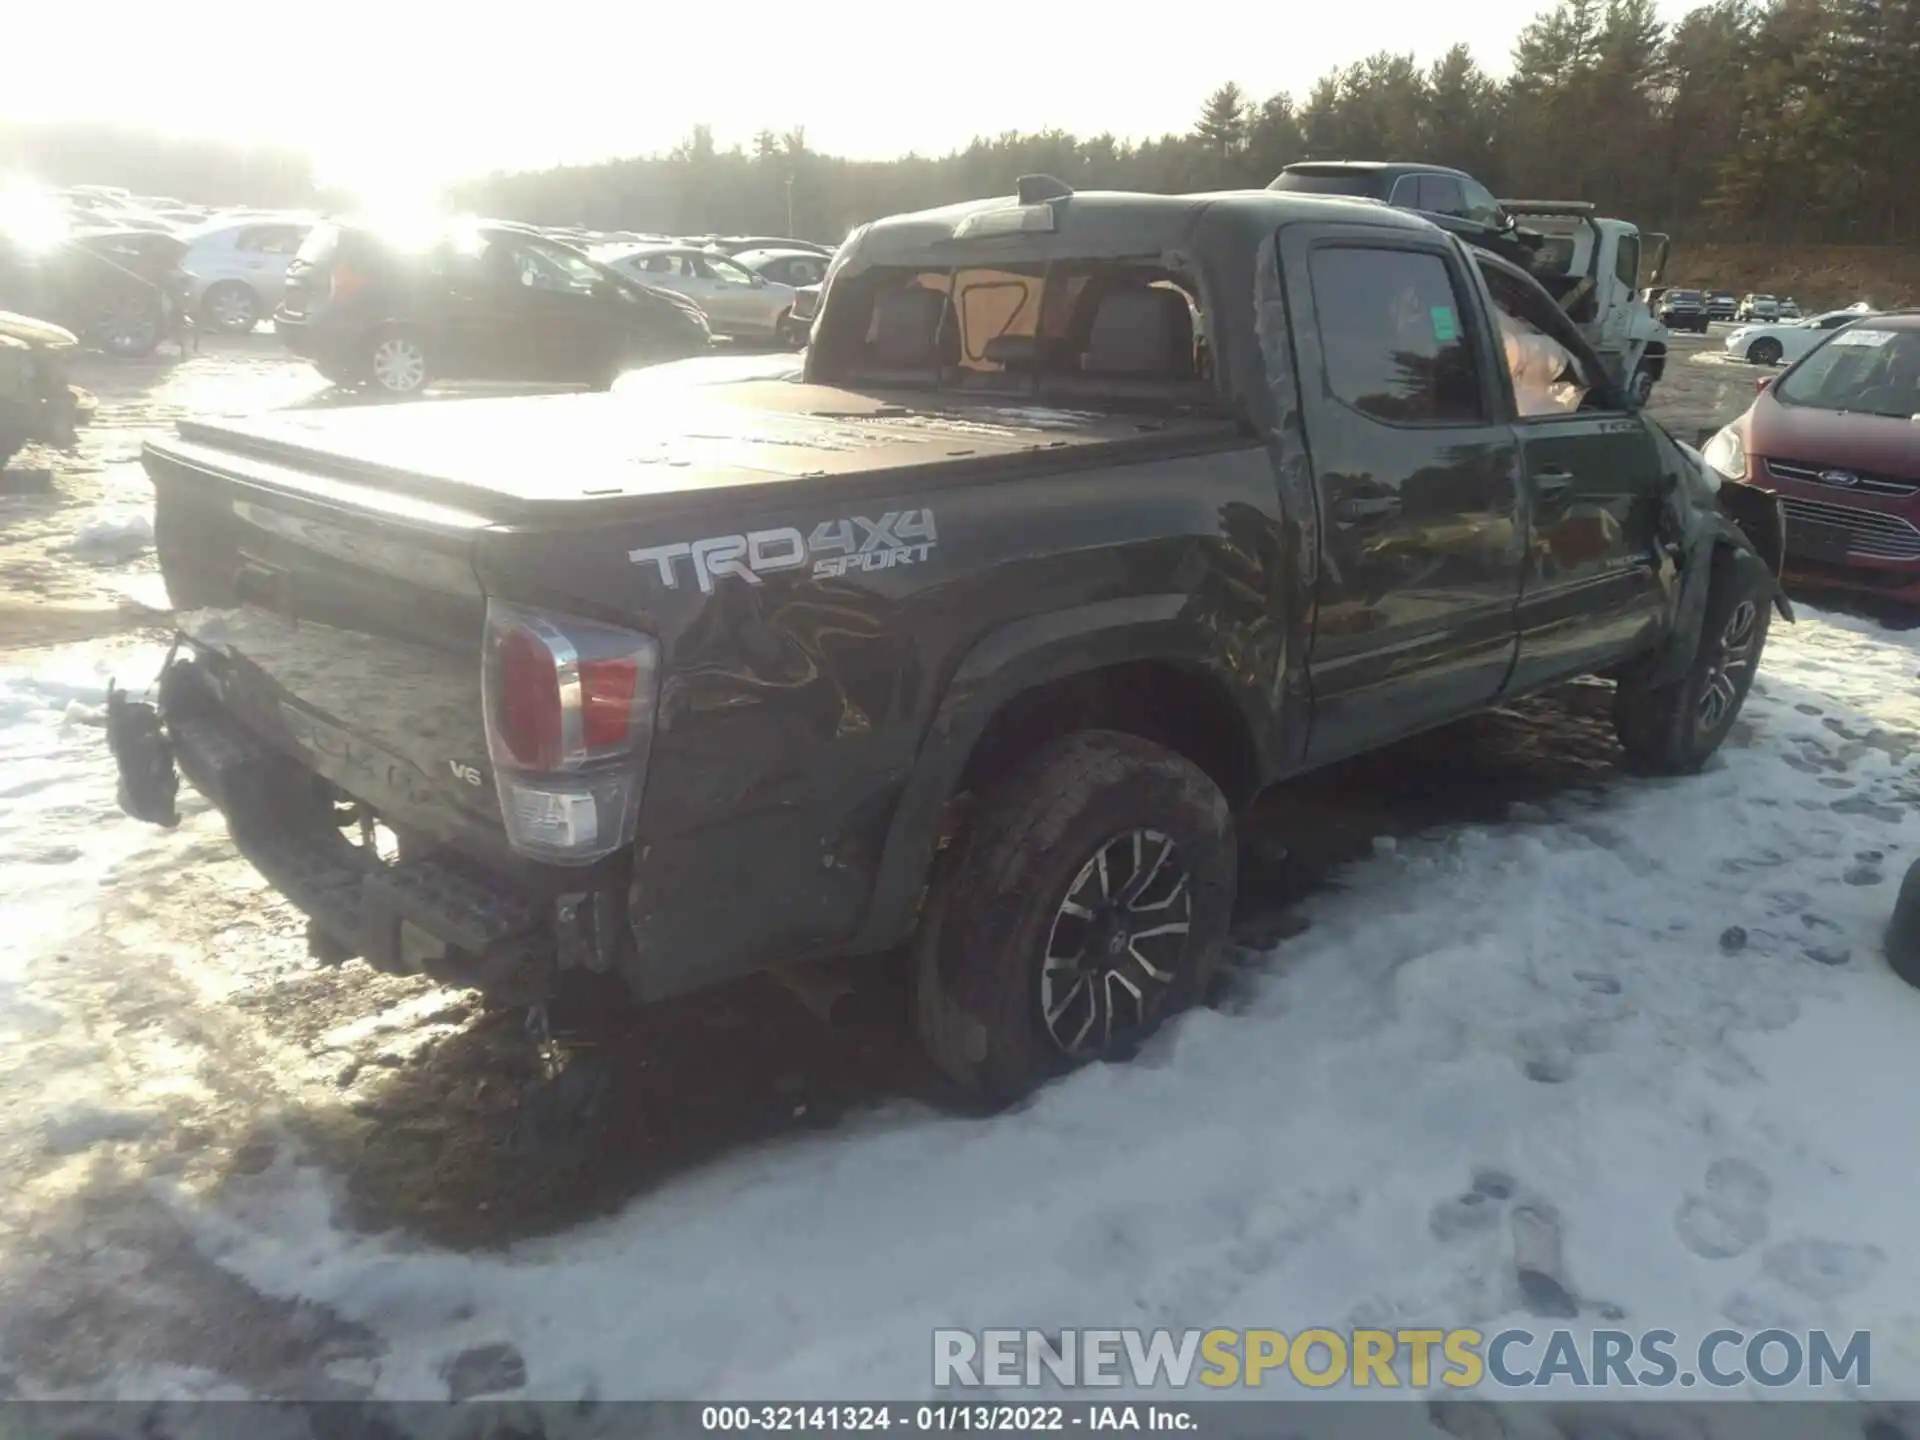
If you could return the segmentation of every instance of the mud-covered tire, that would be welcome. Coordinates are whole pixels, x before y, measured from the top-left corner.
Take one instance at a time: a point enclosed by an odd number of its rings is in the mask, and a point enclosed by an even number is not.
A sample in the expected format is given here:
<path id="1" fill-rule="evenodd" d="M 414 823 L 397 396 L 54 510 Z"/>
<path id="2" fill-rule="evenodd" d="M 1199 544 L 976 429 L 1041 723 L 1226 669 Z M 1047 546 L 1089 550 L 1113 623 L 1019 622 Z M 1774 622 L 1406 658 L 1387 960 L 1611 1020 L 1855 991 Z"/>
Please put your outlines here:
<path id="1" fill-rule="evenodd" d="M 1916 861 L 1908 870 L 1900 887 L 1884 939 L 1886 957 L 1894 974 L 1911 986 L 1920 988 L 1920 861 Z"/>
<path id="2" fill-rule="evenodd" d="M 1084 730 L 1041 750 L 982 796 L 963 832 L 940 859 L 912 955 L 912 1005 L 918 1038 L 938 1068 L 973 1097 L 995 1105 L 1014 1102 L 1059 1073 L 1095 1059 L 1125 1059 L 1171 1014 L 1202 999 L 1231 917 L 1237 860 L 1231 810 L 1217 786 L 1189 760 L 1154 743 L 1118 732 Z M 1093 1028 L 1071 1049 L 1060 1037 L 1071 1039 L 1089 1015 Z M 1071 950 L 1096 968 L 1083 970 L 1063 959 Z M 1042 999 L 1049 996 L 1057 1014 L 1050 1025 Z M 1112 1031 L 1103 1035 L 1102 992 Z"/>
<path id="3" fill-rule="evenodd" d="M 1657 686 L 1631 676 L 1619 683 L 1613 714 L 1615 729 L 1631 768 L 1647 773 L 1675 775 L 1697 772 L 1722 744 L 1739 714 L 1762 657 L 1773 605 L 1774 580 L 1765 563 L 1748 552 L 1723 549 L 1716 556 L 1710 580 L 1699 646 L 1688 672 L 1676 682 Z"/>

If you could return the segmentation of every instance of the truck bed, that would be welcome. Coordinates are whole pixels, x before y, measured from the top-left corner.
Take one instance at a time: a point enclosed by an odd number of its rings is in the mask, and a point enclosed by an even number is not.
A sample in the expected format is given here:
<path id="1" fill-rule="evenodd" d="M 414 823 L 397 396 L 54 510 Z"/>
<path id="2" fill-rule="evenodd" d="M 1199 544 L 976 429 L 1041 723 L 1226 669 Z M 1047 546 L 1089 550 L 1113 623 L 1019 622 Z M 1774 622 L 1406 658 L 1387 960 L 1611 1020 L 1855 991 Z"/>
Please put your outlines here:
<path id="1" fill-rule="evenodd" d="M 1245 442 L 1230 420 L 1100 414 L 1005 404 L 952 392 L 859 392 L 774 380 L 672 391 L 495 398 L 281 412 L 239 421 L 184 421 L 178 439 L 151 443 L 150 454 L 162 463 L 303 490 L 330 481 L 380 494 L 384 505 L 407 499 L 486 523 L 588 518 L 597 510 L 625 512 L 633 499 L 675 497 L 694 500 L 803 479 L 840 480 L 836 492 L 899 487 L 920 472 L 939 470 L 938 484 L 1004 478 L 1011 468 L 1049 470 Z"/>

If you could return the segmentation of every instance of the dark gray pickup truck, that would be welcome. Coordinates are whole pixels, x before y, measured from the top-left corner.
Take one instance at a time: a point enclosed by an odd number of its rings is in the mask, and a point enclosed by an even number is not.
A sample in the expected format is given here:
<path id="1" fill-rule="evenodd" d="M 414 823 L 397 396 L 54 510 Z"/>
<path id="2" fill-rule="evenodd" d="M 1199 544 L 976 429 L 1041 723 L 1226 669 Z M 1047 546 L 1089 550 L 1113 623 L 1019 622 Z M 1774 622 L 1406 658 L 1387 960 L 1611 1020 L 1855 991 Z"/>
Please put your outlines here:
<path id="1" fill-rule="evenodd" d="M 883 220 L 856 232 L 836 256 L 798 380 L 375 407 L 185 425 L 144 453 L 157 496 L 157 546 L 181 639 L 150 708 L 116 697 L 109 726 L 132 813 L 172 821 L 176 763 L 227 816 L 236 843 L 312 920 L 316 947 L 539 1006 L 571 968 L 619 975 L 642 1001 L 822 958 L 897 953 L 912 975 L 916 1026 L 942 1069 L 990 1098 L 1010 1099 L 1073 1062 L 1122 1054 L 1203 987 L 1235 897 L 1235 812 L 1272 783 L 1584 673 L 1616 677 L 1618 734 L 1631 763 L 1667 773 L 1696 770 L 1726 737 L 1749 687 L 1779 595 L 1780 510 L 1773 496 L 1716 479 L 1621 394 L 1548 295 L 1522 272 L 1406 212 L 1319 196 L 1080 194 L 1036 176 L 1016 196 Z"/>

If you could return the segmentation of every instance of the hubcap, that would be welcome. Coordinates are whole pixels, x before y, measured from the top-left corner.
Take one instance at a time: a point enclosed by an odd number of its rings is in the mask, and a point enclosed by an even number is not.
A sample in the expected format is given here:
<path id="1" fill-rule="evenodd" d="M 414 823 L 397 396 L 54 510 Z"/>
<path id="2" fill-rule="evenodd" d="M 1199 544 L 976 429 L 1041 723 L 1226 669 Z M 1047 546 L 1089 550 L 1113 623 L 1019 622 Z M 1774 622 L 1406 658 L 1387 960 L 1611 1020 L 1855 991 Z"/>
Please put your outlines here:
<path id="1" fill-rule="evenodd" d="M 99 328 L 101 340 L 107 348 L 119 351 L 142 349 L 156 338 L 157 324 L 148 308 L 135 299 L 126 298 L 113 301 L 103 313 Z"/>
<path id="2" fill-rule="evenodd" d="M 386 390 L 405 393 L 416 389 L 423 383 L 425 372 L 425 356 L 419 346 L 403 337 L 389 337 L 381 342 L 374 352 L 372 368 L 376 379 Z"/>
<path id="3" fill-rule="evenodd" d="M 1040 982 L 1040 1018 L 1061 1053 L 1078 1058 L 1095 1055 L 1143 1032 L 1160 1012 L 1183 963 L 1191 920 L 1191 879 L 1172 840 L 1161 832 L 1142 828 L 1109 839 L 1077 873 L 1058 909 L 1049 934 Z"/>
<path id="4" fill-rule="evenodd" d="M 212 301 L 212 311 L 215 322 L 224 329 L 239 329 L 253 319 L 253 304 L 244 292 L 233 290 L 223 290 L 215 294 Z"/>
<path id="5" fill-rule="evenodd" d="M 1733 609 L 1718 639 L 1717 654 L 1708 669 L 1698 704 L 1698 725 L 1703 732 L 1716 731 L 1732 711 L 1739 698 L 1739 686 L 1750 670 L 1758 616 L 1757 603 L 1751 600 L 1743 600 Z"/>

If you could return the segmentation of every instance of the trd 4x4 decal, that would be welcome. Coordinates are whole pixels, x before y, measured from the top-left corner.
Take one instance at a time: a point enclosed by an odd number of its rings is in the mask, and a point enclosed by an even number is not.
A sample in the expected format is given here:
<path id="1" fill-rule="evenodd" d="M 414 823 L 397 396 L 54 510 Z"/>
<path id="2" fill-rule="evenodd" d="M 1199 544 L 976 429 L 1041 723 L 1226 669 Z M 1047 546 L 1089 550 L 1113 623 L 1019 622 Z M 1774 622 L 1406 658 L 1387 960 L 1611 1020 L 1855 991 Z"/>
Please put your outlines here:
<path id="1" fill-rule="evenodd" d="M 630 560 L 639 565 L 654 565 L 663 586 L 678 589 L 681 581 L 680 561 L 688 560 L 701 593 L 713 594 L 716 576 L 735 576 L 757 586 L 767 574 L 808 567 L 816 578 L 833 578 L 859 571 L 877 571 L 925 561 L 938 541 L 932 509 L 912 509 L 886 513 L 877 519 L 856 517 L 821 522 L 804 538 L 799 528 L 783 527 L 629 551 Z"/>

